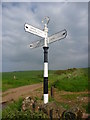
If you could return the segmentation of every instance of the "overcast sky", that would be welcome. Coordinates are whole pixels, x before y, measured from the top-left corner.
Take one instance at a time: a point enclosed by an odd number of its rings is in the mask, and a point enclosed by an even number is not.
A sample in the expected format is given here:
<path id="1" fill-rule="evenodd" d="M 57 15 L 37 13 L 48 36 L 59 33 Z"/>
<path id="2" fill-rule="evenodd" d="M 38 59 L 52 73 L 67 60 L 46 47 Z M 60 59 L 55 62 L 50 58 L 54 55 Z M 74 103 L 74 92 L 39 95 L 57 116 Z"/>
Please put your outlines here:
<path id="1" fill-rule="evenodd" d="M 89 2 L 89 0 L 0 0 L 3 2 Z"/>
<path id="2" fill-rule="evenodd" d="M 27 23 L 35 26 L 43 30 L 44 26 L 41 21 L 45 16 L 49 16 L 50 17 L 50 21 L 48 25 L 49 31 L 49 36 L 55 33 L 64 29 L 66 29 L 68 34 L 66 38 L 62 40 L 55 43 L 50 44 L 49 47 L 49 69 L 66 69 L 76 67 L 87 67 L 88 65 L 88 3 L 82 2 L 77 2 L 69 3 L 71 2 L 64 3 L 58 2 L 60 3 L 50 3 L 52 2 L 44 3 L 37 2 L 31 3 L 24 3 L 26 2 L 17 3 L 11 2 L 13 3 L 7 3 L 3 2 L 2 5 L 2 61 L 3 59 L 2 66 L 2 70 L 5 71 L 35 70 L 43 70 L 43 48 L 30 49 L 28 46 L 30 43 L 36 40 L 43 39 L 29 33 L 25 32 L 24 28 L 24 24 Z"/>

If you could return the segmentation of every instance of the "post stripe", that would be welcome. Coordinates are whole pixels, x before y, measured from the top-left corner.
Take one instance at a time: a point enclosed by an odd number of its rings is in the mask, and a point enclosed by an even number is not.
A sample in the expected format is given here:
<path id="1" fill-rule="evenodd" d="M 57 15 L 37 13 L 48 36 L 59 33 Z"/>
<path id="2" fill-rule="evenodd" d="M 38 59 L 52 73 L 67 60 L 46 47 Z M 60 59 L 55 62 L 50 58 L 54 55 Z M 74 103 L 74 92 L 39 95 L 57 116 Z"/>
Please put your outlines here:
<path id="1" fill-rule="evenodd" d="M 43 47 L 44 51 L 44 62 L 48 62 L 48 48 L 50 47 Z"/>
<path id="2" fill-rule="evenodd" d="M 44 104 L 48 103 L 48 94 L 44 94 Z"/>
<path id="3" fill-rule="evenodd" d="M 44 94 L 48 94 L 48 77 L 44 77 L 44 86 L 43 84 L 44 88 Z"/>
<path id="4" fill-rule="evenodd" d="M 44 64 L 44 77 L 48 77 L 48 63 L 46 61 Z"/>
<path id="5" fill-rule="evenodd" d="M 48 103 L 48 48 L 50 47 L 43 47 L 44 51 L 44 81 L 43 86 L 44 100 L 44 104 Z"/>

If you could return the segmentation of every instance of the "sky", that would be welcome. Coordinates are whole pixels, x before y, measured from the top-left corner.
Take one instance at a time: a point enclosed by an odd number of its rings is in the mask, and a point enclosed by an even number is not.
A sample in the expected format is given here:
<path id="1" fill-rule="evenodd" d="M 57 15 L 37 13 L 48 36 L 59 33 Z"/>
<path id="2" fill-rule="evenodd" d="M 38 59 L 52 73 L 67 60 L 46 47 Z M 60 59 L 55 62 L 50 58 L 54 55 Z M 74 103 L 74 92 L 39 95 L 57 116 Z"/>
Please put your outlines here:
<path id="1" fill-rule="evenodd" d="M 48 25 L 49 32 L 49 36 L 62 30 L 65 29 L 67 30 L 67 36 L 66 38 L 61 40 L 61 41 L 56 42 L 49 45 L 49 54 L 48 52 L 49 60 L 49 68 L 50 70 L 74 68 L 73 67 L 79 68 L 84 67 L 88 67 L 88 3 L 84 2 L 61 2 L 57 3 L 49 2 L 3 2 L 2 5 L 2 71 L 6 72 L 10 71 L 14 71 L 35 70 L 43 70 L 43 49 L 42 47 L 34 49 L 29 49 L 29 44 L 37 40 L 43 39 L 32 34 L 25 32 L 24 28 L 24 24 L 27 23 L 32 25 L 43 30 L 44 26 L 41 21 L 45 16 L 49 16 L 50 20 L 49 24 Z"/>
<path id="2" fill-rule="evenodd" d="M 0 0 L 3 2 L 89 2 L 89 0 Z"/>

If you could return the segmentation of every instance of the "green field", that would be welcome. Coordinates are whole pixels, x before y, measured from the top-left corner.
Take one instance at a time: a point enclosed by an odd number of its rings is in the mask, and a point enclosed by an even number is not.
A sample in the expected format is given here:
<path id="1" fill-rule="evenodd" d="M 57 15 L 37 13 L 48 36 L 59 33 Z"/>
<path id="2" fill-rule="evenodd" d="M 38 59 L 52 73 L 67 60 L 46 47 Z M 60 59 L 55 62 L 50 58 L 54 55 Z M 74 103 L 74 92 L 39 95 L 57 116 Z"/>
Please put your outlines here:
<path id="1" fill-rule="evenodd" d="M 52 70 L 54 71 L 50 70 L 49 73 L 49 87 L 50 89 L 51 85 L 53 85 L 60 90 L 70 91 L 74 92 L 73 91 L 77 92 L 80 91 L 84 91 L 88 90 L 88 69 L 86 68 L 81 68 L 75 69 L 77 68 L 71 68 L 73 69 L 63 70 Z M 2 90 L 5 91 L 9 89 L 10 88 L 15 88 L 21 86 L 33 84 L 43 82 L 43 71 L 22 71 L 18 72 L 3 72 L 2 75 Z M 16 76 L 15 80 L 14 77 L 14 76 Z"/>
<path id="2" fill-rule="evenodd" d="M 42 82 L 43 78 L 43 74 L 42 71 L 20 71 L 18 72 L 3 72 L 2 75 L 2 91 L 5 91 L 9 89 L 10 88 L 14 88 L 26 85 L 29 85 L 38 83 Z M 14 79 L 14 75 L 16 78 L 17 79 Z"/>

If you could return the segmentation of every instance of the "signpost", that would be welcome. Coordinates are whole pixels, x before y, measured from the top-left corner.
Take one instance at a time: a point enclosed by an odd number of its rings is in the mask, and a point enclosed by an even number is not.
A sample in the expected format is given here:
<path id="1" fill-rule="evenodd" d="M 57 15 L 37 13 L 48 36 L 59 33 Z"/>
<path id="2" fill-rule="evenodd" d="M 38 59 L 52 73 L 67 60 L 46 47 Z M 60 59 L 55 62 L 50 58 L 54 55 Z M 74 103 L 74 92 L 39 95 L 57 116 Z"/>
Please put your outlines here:
<path id="1" fill-rule="evenodd" d="M 48 44 L 52 43 L 65 38 L 67 35 L 67 31 L 65 29 L 55 34 L 50 36 L 49 38 L 48 35 L 48 24 L 50 20 L 49 17 L 45 17 L 43 21 L 41 21 L 45 23 L 44 26 L 44 30 L 41 30 L 37 28 L 32 26 L 33 25 L 25 24 L 24 28 L 26 32 L 29 32 L 33 34 L 43 38 L 43 39 L 36 41 L 31 44 L 30 43 L 30 48 L 35 48 L 43 46 L 44 52 L 44 82 L 43 86 L 44 98 L 44 104 L 48 103 L 48 48 L 49 50 Z"/>

